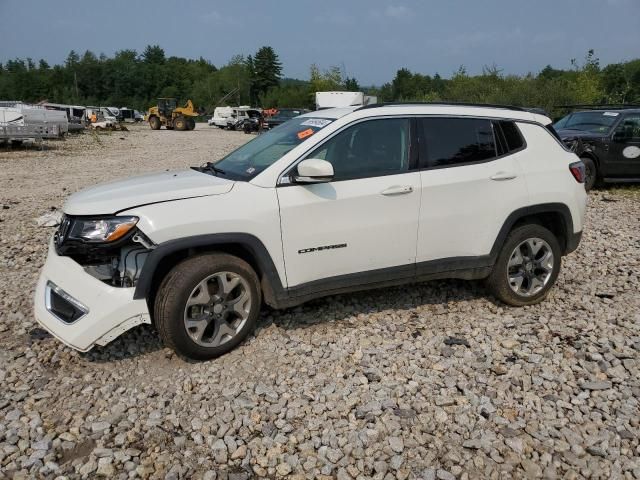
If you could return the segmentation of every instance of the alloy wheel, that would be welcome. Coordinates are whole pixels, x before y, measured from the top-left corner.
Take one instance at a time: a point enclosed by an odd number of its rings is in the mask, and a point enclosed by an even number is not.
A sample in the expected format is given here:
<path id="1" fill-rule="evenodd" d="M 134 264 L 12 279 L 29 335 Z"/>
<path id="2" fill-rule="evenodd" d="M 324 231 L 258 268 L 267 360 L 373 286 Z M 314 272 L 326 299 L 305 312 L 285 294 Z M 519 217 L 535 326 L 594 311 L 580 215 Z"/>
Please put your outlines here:
<path id="1" fill-rule="evenodd" d="M 251 307 L 251 293 L 248 282 L 238 274 L 231 272 L 217 272 L 201 281 L 193 290 L 189 296 L 184 311 L 184 324 L 189 337 L 197 344 L 206 347 L 217 347 L 227 342 L 240 332 L 248 319 Z"/>
<path id="2" fill-rule="evenodd" d="M 535 295 L 541 291 L 548 283 L 552 276 L 554 265 L 554 256 L 550 245 L 545 241 L 539 238 L 529 238 L 520 243 L 514 250 L 509 259 L 507 271 L 508 282 L 512 291 L 521 296 L 530 297 Z"/>

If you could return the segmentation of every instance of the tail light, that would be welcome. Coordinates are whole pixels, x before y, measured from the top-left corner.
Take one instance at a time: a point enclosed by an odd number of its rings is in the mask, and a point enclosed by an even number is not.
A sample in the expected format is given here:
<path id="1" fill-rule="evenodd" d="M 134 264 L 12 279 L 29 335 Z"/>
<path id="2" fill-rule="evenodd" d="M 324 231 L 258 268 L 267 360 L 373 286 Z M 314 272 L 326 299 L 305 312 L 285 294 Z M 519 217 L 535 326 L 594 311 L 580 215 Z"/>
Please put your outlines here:
<path id="1" fill-rule="evenodd" d="M 585 183 L 586 172 L 584 163 L 581 161 L 570 163 L 569 168 L 576 181 L 579 183 Z"/>

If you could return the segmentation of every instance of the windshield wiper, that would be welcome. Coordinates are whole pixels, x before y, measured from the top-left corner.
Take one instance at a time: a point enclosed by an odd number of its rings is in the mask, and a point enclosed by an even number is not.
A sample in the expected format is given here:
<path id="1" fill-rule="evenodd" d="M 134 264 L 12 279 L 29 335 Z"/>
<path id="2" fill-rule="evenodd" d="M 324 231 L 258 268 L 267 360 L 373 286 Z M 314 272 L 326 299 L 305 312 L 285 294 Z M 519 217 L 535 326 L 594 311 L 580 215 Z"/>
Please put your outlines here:
<path id="1" fill-rule="evenodd" d="M 207 162 L 207 164 L 203 167 L 206 169 L 210 171 L 215 175 L 226 175 L 226 171 L 217 167 L 211 162 Z"/>

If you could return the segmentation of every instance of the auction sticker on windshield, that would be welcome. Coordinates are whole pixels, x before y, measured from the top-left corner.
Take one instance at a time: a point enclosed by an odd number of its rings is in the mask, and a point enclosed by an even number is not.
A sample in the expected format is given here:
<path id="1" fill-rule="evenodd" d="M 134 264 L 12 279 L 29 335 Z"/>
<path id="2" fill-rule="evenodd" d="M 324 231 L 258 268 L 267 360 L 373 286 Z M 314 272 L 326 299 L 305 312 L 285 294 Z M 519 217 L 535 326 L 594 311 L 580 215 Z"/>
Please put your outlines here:
<path id="1" fill-rule="evenodd" d="M 604 112 L 603 115 L 606 116 L 611 116 L 615 117 L 619 115 L 619 113 L 615 112 Z"/>
<path id="2" fill-rule="evenodd" d="M 297 137 L 301 140 L 310 136 L 313 135 L 314 131 L 314 130 L 310 128 L 305 130 L 304 130 L 297 133 Z"/>
<path id="3" fill-rule="evenodd" d="M 312 118 L 302 122 L 300 125 L 303 126 L 307 126 L 319 128 L 322 128 L 331 123 L 331 120 L 325 119 L 320 119 Z"/>

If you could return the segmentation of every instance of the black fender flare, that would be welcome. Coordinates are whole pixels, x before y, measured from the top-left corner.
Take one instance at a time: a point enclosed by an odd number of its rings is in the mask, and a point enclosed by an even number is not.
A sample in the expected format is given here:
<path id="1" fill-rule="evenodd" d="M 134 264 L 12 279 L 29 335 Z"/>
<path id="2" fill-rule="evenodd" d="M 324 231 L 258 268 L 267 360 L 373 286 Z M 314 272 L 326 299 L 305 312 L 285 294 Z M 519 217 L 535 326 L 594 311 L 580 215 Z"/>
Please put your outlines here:
<path id="1" fill-rule="evenodd" d="M 549 214 L 547 213 L 559 214 L 562 219 L 566 237 L 566 243 L 563 254 L 568 254 L 576 249 L 581 237 L 581 232 L 574 234 L 573 225 L 573 221 L 570 209 L 566 204 L 560 203 L 546 203 L 528 206 L 520 208 L 514 211 L 508 216 L 500 230 L 492 247 L 490 254 L 490 258 L 495 262 L 505 241 L 507 236 L 514 226 L 520 219 L 537 214 Z"/>
<path id="2" fill-rule="evenodd" d="M 198 248 L 214 248 L 218 245 L 233 245 L 243 247 L 251 254 L 267 284 L 262 286 L 272 290 L 265 293 L 265 299 L 269 304 L 270 297 L 281 298 L 286 296 L 279 274 L 267 249 L 257 237 L 246 233 L 217 233 L 192 236 L 167 241 L 160 244 L 147 256 L 136 284 L 133 299 L 147 299 L 149 295 L 154 276 L 158 267 L 163 259 L 175 252 Z"/>

